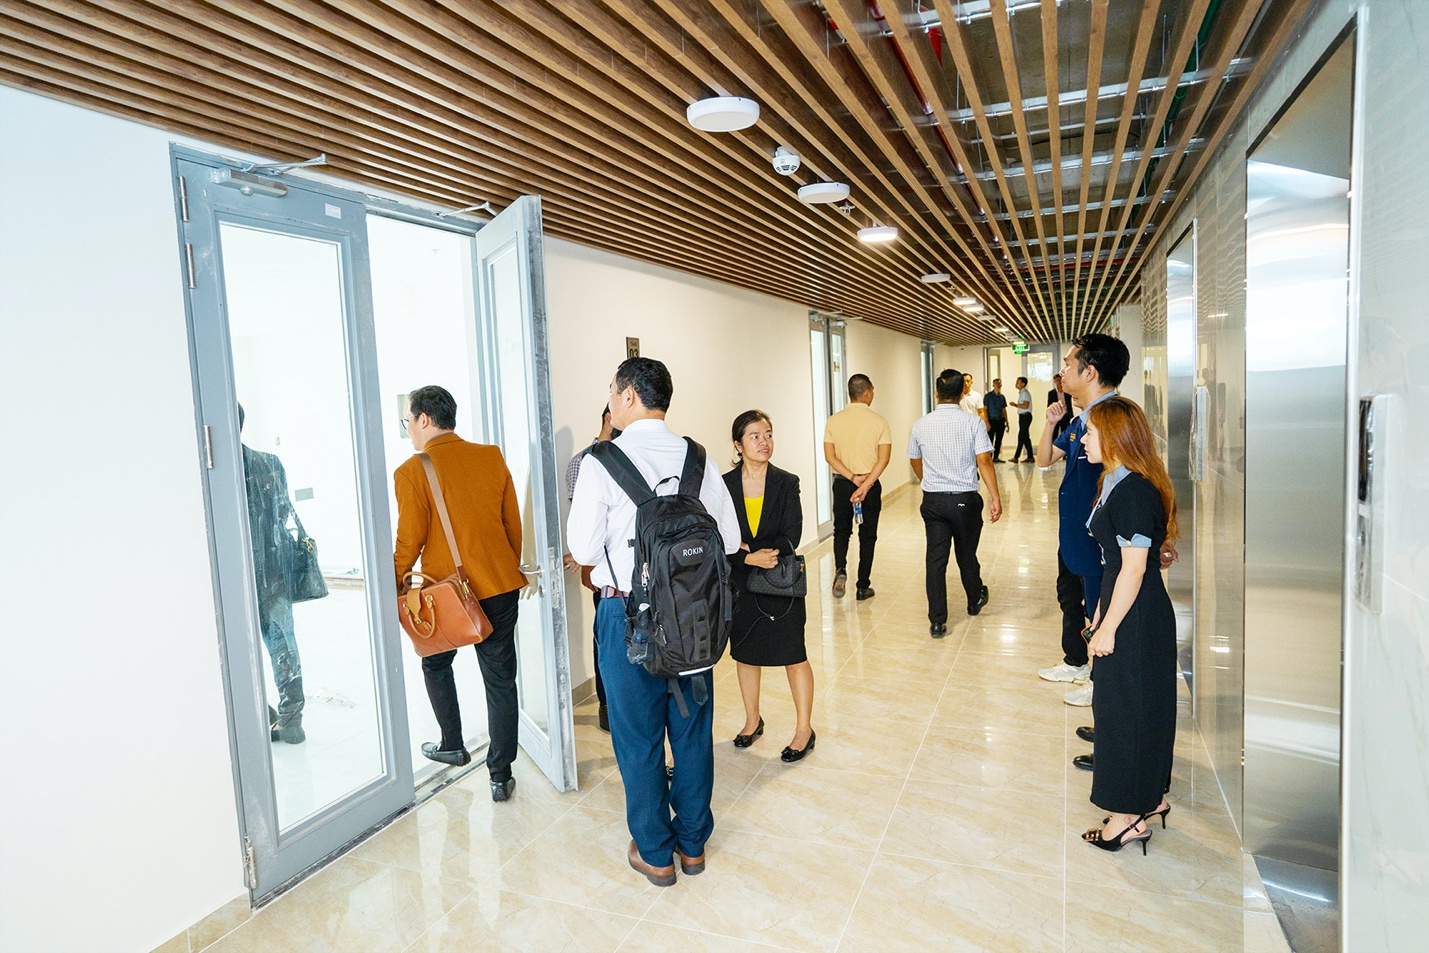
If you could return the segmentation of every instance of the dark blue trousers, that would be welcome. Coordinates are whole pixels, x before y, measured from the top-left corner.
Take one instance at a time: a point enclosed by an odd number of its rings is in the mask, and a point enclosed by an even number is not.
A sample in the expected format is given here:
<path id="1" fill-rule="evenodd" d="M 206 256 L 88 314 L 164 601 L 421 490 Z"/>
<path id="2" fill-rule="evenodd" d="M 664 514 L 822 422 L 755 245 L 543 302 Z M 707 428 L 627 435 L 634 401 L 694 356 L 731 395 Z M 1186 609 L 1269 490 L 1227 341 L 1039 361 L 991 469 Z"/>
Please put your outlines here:
<path id="1" fill-rule="evenodd" d="M 715 824 L 710 806 L 713 786 L 713 748 L 712 744 L 713 694 L 712 673 L 704 673 L 710 697 L 702 706 L 695 703 L 691 678 L 678 680 L 690 717 L 681 717 L 676 697 L 668 691 L 667 681 L 651 676 L 643 667 L 629 663 L 624 643 L 625 609 L 623 598 L 606 598 L 599 603 L 596 620 L 600 672 L 605 685 L 612 742 L 626 794 L 627 823 L 643 861 L 657 867 L 671 866 L 676 847 L 689 858 L 701 855 Z M 666 777 L 663 743 L 668 733 L 675 764 L 673 782 Z"/>

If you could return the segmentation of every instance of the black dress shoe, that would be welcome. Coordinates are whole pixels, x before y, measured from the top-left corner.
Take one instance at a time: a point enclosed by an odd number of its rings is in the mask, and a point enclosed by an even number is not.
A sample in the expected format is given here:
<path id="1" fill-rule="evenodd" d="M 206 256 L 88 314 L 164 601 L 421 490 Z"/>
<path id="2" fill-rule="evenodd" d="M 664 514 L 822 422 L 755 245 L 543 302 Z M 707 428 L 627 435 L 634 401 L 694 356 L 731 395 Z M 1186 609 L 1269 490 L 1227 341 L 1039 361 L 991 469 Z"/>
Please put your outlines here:
<path id="1" fill-rule="evenodd" d="M 608 707 L 604 704 L 600 704 L 598 710 L 598 728 L 608 733 L 610 732 L 608 713 Z"/>
<path id="2" fill-rule="evenodd" d="M 747 748 L 764 733 L 764 721 L 761 717 L 755 731 L 749 734 L 737 734 L 733 740 L 734 746 L 738 748 Z"/>
<path id="3" fill-rule="evenodd" d="M 812 729 L 806 746 L 802 749 L 794 749 L 790 746 L 786 746 L 781 753 L 781 760 L 786 763 L 794 763 L 800 761 L 810 752 L 814 749 L 816 741 L 816 734 Z"/>
<path id="4" fill-rule="evenodd" d="M 300 724 L 292 724 L 285 726 L 275 724 L 270 727 L 270 739 L 274 742 L 281 742 L 289 744 L 299 744 L 305 741 L 305 732 Z"/>
<path id="5" fill-rule="evenodd" d="M 504 802 L 510 800 L 516 784 L 515 778 L 509 778 L 503 781 L 497 781 L 493 780 L 490 782 L 492 799 L 495 802 Z"/>
<path id="6" fill-rule="evenodd" d="M 940 639 L 946 636 L 948 630 L 945 623 L 934 623 L 930 625 L 930 636 L 936 639 Z"/>
<path id="7" fill-rule="evenodd" d="M 1072 762 L 1077 768 L 1089 771 L 1094 770 L 1094 758 L 1093 754 L 1084 754 L 1073 757 Z"/>
<path id="8" fill-rule="evenodd" d="M 856 589 L 856 601 L 863 601 L 874 597 L 876 591 L 871 587 L 865 587 Z"/>
<path id="9" fill-rule="evenodd" d="M 431 761 L 458 766 L 464 766 L 470 763 L 471 759 L 469 752 L 464 748 L 449 750 L 443 750 L 438 748 L 436 743 L 424 743 L 421 747 L 422 754 Z"/>
<path id="10" fill-rule="evenodd" d="M 978 599 L 974 602 L 969 604 L 967 611 L 970 616 L 976 616 L 988 604 L 989 596 L 989 591 L 987 586 L 983 584 Z"/>
<path id="11" fill-rule="evenodd" d="M 1089 743 L 1094 743 L 1094 728 L 1087 726 L 1077 727 L 1075 734 L 1081 739 Z"/>

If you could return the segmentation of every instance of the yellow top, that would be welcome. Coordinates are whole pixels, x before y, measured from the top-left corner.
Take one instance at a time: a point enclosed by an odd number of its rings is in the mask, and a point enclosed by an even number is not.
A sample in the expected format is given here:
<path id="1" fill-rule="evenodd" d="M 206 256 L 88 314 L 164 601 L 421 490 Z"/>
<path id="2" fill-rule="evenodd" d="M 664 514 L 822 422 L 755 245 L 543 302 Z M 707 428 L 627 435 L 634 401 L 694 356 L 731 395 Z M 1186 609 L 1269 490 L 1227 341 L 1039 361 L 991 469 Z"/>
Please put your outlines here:
<path id="1" fill-rule="evenodd" d="M 888 421 L 862 402 L 853 402 L 827 419 L 823 442 L 834 444 L 834 451 L 839 460 L 855 474 L 862 475 L 872 470 L 878 459 L 878 446 L 893 443 Z"/>
<path id="2" fill-rule="evenodd" d="M 747 497 L 744 499 L 747 517 L 752 536 L 757 536 L 762 510 L 764 496 L 754 498 Z"/>

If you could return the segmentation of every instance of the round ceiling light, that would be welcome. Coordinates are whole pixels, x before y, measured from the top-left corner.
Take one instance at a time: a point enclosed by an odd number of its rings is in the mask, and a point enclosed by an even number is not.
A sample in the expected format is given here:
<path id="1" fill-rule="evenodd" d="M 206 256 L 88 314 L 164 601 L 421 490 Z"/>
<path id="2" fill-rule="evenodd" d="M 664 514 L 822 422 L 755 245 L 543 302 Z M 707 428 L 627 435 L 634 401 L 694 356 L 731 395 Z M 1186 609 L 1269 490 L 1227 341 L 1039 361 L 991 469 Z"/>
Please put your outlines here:
<path id="1" fill-rule="evenodd" d="M 919 280 L 926 284 L 935 284 L 949 281 L 951 276 L 947 273 L 937 272 L 922 275 Z"/>
<path id="2" fill-rule="evenodd" d="M 809 204 L 818 204 L 835 203 L 845 200 L 850 193 L 849 185 L 839 182 L 816 182 L 799 188 L 797 193 L 799 201 Z"/>
<path id="3" fill-rule="evenodd" d="M 898 228 L 891 226 L 878 225 L 859 229 L 856 234 L 859 240 L 868 243 L 876 243 L 892 241 L 898 237 Z"/>
<path id="4" fill-rule="evenodd" d="M 760 117 L 760 106 L 755 100 L 739 97 L 724 96 L 707 98 L 693 103 L 687 107 L 687 120 L 694 128 L 707 132 L 727 132 L 740 130 L 753 125 Z"/>
<path id="5" fill-rule="evenodd" d="M 973 296 L 955 296 L 953 300 L 954 306 L 965 309 L 979 304 L 978 300 Z"/>
<path id="6" fill-rule="evenodd" d="M 1011 329 L 1005 326 L 994 326 L 990 329 L 994 332 L 998 332 L 1005 333 Z"/>

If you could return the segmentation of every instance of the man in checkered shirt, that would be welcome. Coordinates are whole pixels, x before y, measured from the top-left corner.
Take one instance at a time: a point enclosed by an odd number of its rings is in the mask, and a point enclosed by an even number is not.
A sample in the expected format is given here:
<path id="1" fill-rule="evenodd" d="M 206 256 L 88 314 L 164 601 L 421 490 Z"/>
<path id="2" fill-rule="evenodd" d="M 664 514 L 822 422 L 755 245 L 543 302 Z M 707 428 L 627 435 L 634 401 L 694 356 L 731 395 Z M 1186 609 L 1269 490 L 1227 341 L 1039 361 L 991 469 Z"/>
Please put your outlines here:
<path id="1" fill-rule="evenodd" d="M 990 519 L 995 523 L 1001 516 L 1000 492 L 992 463 L 992 446 L 983 420 L 958 406 L 966 385 L 963 373 L 948 368 L 935 381 L 937 408 L 913 424 L 907 454 L 923 491 L 921 510 L 926 532 L 926 587 L 931 637 L 940 639 L 946 635 L 948 614 L 946 575 L 951 544 L 967 599 L 967 614 L 976 616 L 988 602 L 989 592 L 981 577 L 977 549 L 983 524 L 983 499 L 978 490 L 979 474 L 988 488 Z"/>

